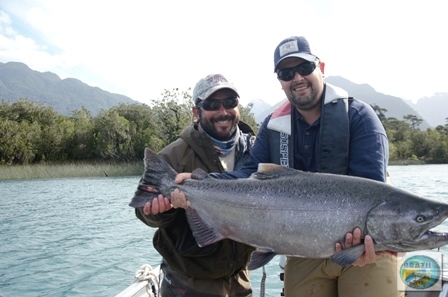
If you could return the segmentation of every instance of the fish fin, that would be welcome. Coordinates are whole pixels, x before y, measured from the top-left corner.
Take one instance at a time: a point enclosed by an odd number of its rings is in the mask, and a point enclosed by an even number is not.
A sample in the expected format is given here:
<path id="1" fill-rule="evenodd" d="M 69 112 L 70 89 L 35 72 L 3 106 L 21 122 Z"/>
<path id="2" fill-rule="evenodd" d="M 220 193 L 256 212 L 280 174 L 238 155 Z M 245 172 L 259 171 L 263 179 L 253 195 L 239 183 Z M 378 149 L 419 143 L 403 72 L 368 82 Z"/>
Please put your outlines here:
<path id="1" fill-rule="evenodd" d="M 274 252 L 270 250 L 264 250 L 258 249 L 253 252 L 252 252 L 250 260 L 248 264 L 248 269 L 250 270 L 254 270 L 259 268 L 265 265 L 271 261 L 277 254 Z"/>
<path id="2" fill-rule="evenodd" d="M 148 202 L 152 202 L 154 198 L 155 198 L 159 195 L 156 193 L 152 193 L 143 191 L 138 189 L 137 191 L 136 191 L 134 196 L 129 204 L 130 207 L 137 208 L 144 207 L 144 205 Z"/>
<path id="3" fill-rule="evenodd" d="M 197 214 L 196 209 L 189 207 L 185 209 L 188 221 L 193 234 L 199 247 L 203 247 L 217 242 L 226 238 L 223 236 L 213 228 Z"/>
<path id="4" fill-rule="evenodd" d="M 349 248 L 345 249 L 331 256 L 331 260 L 336 263 L 342 266 L 345 266 L 353 264 L 357 259 L 361 257 L 364 252 L 365 248 L 363 244 Z"/>
<path id="5" fill-rule="evenodd" d="M 195 168 L 191 174 L 191 178 L 193 179 L 200 180 L 204 179 L 208 177 L 208 173 L 204 170 L 200 168 L 197 168 L 196 170 Z"/>
<path id="6" fill-rule="evenodd" d="M 251 176 L 251 178 L 262 180 L 278 178 L 291 175 L 296 175 L 305 172 L 291 168 L 290 168 L 276 164 L 270 163 L 259 163 L 257 172 L 254 172 Z"/>
<path id="7" fill-rule="evenodd" d="M 129 205 L 130 206 L 136 208 L 143 207 L 147 202 L 151 202 L 158 194 L 162 194 L 167 197 L 171 192 L 174 185 L 174 180 L 177 174 L 177 172 L 158 154 L 146 147 L 144 160 L 145 170 L 139 182 L 139 185 Z"/>
<path id="8" fill-rule="evenodd" d="M 146 148 L 144 161 L 145 167 L 144 173 L 140 181 L 139 185 L 139 189 L 151 189 L 150 192 L 157 193 L 161 193 L 165 196 L 169 196 L 171 192 L 174 185 L 174 180 L 177 174 L 177 173 L 164 158 L 148 148 Z"/>

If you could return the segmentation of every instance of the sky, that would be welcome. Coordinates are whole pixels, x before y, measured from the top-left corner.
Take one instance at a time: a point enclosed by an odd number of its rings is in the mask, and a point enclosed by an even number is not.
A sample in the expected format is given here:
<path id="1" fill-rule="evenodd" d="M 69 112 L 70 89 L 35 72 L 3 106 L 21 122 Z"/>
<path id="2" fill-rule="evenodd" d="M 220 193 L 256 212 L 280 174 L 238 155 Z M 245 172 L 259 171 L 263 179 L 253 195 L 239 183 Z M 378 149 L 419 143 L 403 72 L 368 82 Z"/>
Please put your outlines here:
<path id="1" fill-rule="evenodd" d="M 63 0 L 2 0 L 0 4 L 0 62 L 23 62 L 33 70 L 56 73 L 61 79 L 76 78 L 87 84 L 110 92 L 124 95 L 140 102 L 149 104 L 151 99 L 160 99 L 164 90 L 176 88 L 190 93 L 198 80 L 210 73 L 223 73 L 237 88 L 243 104 L 260 99 L 273 105 L 285 98 L 273 69 L 274 48 L 284 39 L 291 36 L 305 36 L 325 64 L 325 76 L 337 75 L 359 84 L 367 83 L 379 92 L 415 101 L 438 92 L 448 92 L 448 82 L 446 71 L 448 67 L 447 15 L 448 2 L 444 0 L 375 0 L 263 1 L 228 0 L 224 1 L 176 0 L 155 1 L 151 0 Z"/>

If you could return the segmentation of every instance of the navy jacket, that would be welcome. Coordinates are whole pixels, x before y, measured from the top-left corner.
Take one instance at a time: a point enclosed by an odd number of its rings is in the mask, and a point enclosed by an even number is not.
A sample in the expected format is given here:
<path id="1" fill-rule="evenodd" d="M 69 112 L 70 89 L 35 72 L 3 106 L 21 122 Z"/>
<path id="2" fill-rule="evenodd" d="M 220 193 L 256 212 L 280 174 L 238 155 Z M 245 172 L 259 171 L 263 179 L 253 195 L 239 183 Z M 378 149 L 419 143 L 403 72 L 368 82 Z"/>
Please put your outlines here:
<path id="1" fill-rule="evenodd" d="M 380 181 L 386 181 L 388 158 L 388 139 L 384 128 L 377 115 L 371 106 L 361 101 L 355 99 L 347 107 L 349 130 L 346 136 L 341 137 L 341 141 L 348 141 L 348 156 L 346 174 L 356 176 L 368 178 Z M 320 150 L 321 119 L 310 125 L 304 120 L 296 109 L 292 108 L 290 133 L 294 135 L 292 146 L 293 161 L 291 167 L 302 170 L 314 172 L 318 171 L 318 158 Z M 246 178 L 256 171 L 259 163 L 274 163 L 279 164 L 279 160 L 272 160 L 270 133 L 268 125 L 272 117 L 272 113 L 264 121 L 259 131 L 254 145 L 250 151 L 250 155 L 245 165 L 240 170 L 231 172 L 211 175 L 218 178 Z M 325 91 L 321 102 L 330 102 L 329 98 L 325 99 L 326 93 Z M 326 89 L 334 87 L 326 83 Z M 330 124 L 324 129 L 332 129 Z"/>

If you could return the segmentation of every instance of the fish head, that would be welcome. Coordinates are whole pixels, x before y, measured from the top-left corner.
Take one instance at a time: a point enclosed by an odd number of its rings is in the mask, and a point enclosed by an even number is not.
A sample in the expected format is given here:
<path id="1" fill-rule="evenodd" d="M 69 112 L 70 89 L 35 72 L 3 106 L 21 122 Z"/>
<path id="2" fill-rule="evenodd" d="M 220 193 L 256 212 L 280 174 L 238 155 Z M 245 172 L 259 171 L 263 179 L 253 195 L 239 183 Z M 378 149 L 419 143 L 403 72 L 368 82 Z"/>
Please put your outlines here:
<path id="1" fill-rule="evenodd" d="M 436 227 L 448 218 L 448 204 L 433 200 L 425 199 L 409 193 L 403 192 L 398 192 L 398 197 L 391 199 L 386 199 L 382 203 L 371 209 L 367 215 L 366 222 L 366 228 L 367 234 L 371 235 L 377 245 L 381 245 L 381 250 L 389 250 L 399 252 L 403 252 L 430 249 L 439 247 L 448 244 L 448 233 L 444 233 L 432 231 L 429 229 Z"/>

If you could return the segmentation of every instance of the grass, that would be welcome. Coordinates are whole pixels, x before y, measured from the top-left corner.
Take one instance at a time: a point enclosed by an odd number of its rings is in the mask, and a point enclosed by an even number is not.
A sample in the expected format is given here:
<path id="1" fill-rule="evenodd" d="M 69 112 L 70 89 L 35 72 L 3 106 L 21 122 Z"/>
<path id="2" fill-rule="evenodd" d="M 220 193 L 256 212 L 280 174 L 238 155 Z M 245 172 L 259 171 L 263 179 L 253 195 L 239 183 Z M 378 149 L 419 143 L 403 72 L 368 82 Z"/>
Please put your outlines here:
<path id="1" fill-rule="evenodd" d="M 419 160 L 406 159 L 408 160 L 389 160 L 388 166 L 389 165 L 400 165 L 398 166 L 407 165 L 422 165 L 429 164 L 423 161 Z"/>
<path id="2" fill-rule="evenodd" d="M 23 179 L 61 178 L 80 177 L 116 176 L 138 176 L 142 175 L 144 168 L 143 162 L 139 161 L 127 163 L 81 163 L 59 164 L 44 164 L 22 165 L 11 165 L 13 166 L 3 165 L 0 166 L 0 180 Z M 424 162 L 416 160 L 394 160 L 389 162 L 389 165 L 410 165 L 425 164 Z"/>
<path id="3" fill-rule="evenodd" d="M 144 168 L 143 162 L 139 161 L 138 162 L 124 163 L 82 163 L 60 164 L 47 164 L 25 165 L 14 165 L 10 166 L 4 165 L 0 166 L 0 180 L 21 179 L 61 178 L 80 177 L 113 176 L 137 176 L 142 175 Z"/>

